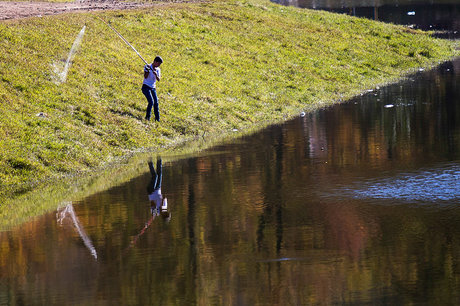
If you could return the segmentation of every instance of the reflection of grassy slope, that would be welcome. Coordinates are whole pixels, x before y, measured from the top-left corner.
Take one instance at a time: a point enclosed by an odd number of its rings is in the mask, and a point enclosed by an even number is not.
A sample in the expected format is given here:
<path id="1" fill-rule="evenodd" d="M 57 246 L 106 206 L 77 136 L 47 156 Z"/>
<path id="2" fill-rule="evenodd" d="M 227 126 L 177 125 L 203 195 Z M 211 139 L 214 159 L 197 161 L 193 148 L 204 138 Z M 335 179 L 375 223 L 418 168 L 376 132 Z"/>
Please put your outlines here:
<path id="1" fill-rule="evenodd" d="M 94 169 L 130 152 L 150 148 L 156 150 L 181 140 L 205 133 L 209 135 L 278 121 L 314 104 L 331 102 L 348 97 L 362 90 L 397 78 L 412 68 L 429 65 L 454 54 L 454 43 L 430 38 L 427 34 L 363 19 L 285 7 L 261 1 L 228 1 L 221 3 L 179 4 L 134 11 L 103 13 L 105 17 L 150 60 L 158 53 L 166 60 L 162 67 L 163 78 L 158 87 L 163 121 L 159 126 L 142 122 L 146 102 L 140 91 L 142 63 L 106 26 L 88 14 L 73 14 L 0 23 L 0 99 L 2 103 L 0 121 L 0 181 L 3 186 Z M 53 84 L 53 65 L 66 58 L 74 39 L 86 22 L 87 28 L 81 47 L 76 55 L 65 84 Z M 46 118 L 35 116 L 44 111 Z"/>
<path id="2" fill-rule="evenodd" d="M 0 208 L 0 232 L 10 229 L 29 220 L 30 218 L 56 209 L 57 207 L 65 205 L 69 201 L 78 201 L 90 195 L 123 183 L 145 172 L 149 171 L 146 163 L 144 162 L 148 157 L 140 155 L 139 158 L 131 158 L 129 163 L 123 162 L 114 167 L 106 169 L 102 175 L 94 176 L 87 176 L 80 178 L 75 178 L 55 181 L 54 184 L 16 196 L 16 197 L 7 199 L 2 202 Z"/>
<path id="3" fill-rule="evenodd" d="M 101 171 L 96 175 L 92 176 L 87 175 L 63 178 L 58 180 L 53 180 L 53 184 L 48 184 L 39 188 L 35 189 L 33 185 L 29 185 L 21 190 L 16 190 L 15 196 L 11 197 L 3 197 L 0 207 L 0 232 L 10 229 L 27 221 L 31 218 L 57 209 L 59 207 L 65 205 L 69 202 L 77 202 L 91 195 L 122 184 L 150 170 L 147 165 L 148 160 L 156 160 L 155 154 L 149 153 L 139 153 L 120 161 Z M 246 134 L 253 132 L 253 130 L 247 130 L 243 133 L 237 133 L 226 135 L 226 137 L 208 137 L 204 138 L 200 137 L 186 143 L 177 143 L 164 151 L 167 156 L 163 160 L 163 166 L 168 162 L 174 162 L 181 158 L 188 157 L 191 153 L 199 151 Z M 171 150 L 175 152 L 171 156 Z"/>

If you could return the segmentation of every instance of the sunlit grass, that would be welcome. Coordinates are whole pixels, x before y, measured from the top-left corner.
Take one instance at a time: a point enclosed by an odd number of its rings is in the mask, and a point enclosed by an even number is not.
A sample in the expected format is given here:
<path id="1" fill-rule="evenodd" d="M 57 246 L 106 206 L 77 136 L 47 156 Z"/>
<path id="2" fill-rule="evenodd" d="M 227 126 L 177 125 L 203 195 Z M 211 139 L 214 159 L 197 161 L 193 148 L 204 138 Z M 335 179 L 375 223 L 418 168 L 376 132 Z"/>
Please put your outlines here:
<path id="1" fill-rule="evenodd" d="M 174 4 L 133 11 L 97 13 L 117 28 L 150 62 L 158 54 L 164 58 L 162 81 L 158 85 L 162 122 L 157 125 L 143 121 L 146 102 L 140 90 L 143 62 L 110 29 L 91 14 L 71 14 L 0 23 L 0 182 L 4 194 L 18 184 L 94 170 L 107 164 L 128 153 L 145 150 L 161 151 L 164 146 L 202 135 L 215 135 L 280 121 L 314 105 L 323 105 L 344 99 L 382 83 L 393 81 L 416 68 L 429 66 L 456 54 L 454 42 L 430 38 L 429 34 L 404 28 L 347 16 L 280 6 L 263 1 L 226 1 L 220 3 Z M 65 83 L 56 85 L 53 67 L 65 60 L 76 36 L 84 25 L 87 26 L 81 47 L 76 54 Z"/>

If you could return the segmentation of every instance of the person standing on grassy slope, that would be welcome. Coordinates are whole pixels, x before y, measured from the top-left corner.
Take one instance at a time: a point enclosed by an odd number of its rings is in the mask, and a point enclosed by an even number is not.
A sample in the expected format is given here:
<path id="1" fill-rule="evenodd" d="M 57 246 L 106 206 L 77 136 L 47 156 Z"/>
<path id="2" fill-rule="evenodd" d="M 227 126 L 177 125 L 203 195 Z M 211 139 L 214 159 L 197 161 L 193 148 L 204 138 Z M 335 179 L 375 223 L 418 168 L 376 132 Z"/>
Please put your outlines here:
<path id="1" fill-rule="evenodd" d="M 154 60 L 152 64 L 144 66 L 144 78 L 142 87 L 142 91 L 146 98 L 148 102 L 145 119 L 150 120 L 152 107 L 153 105 L 154 109 L 155 121 L 160 121 L 159 107 L 158 103 L 158 99 L 156 91 L 156 82 L 160 80 L 161 72 L 159 67 L 163 61 L 161 57 L 157 56 Z"/>

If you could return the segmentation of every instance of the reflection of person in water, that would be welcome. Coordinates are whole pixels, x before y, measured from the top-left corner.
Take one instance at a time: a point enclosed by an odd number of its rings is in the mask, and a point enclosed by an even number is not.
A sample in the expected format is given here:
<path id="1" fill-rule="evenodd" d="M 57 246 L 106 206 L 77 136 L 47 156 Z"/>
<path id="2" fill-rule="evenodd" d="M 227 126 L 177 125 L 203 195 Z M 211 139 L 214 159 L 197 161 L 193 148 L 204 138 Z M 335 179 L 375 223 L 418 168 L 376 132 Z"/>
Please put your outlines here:
<path id="1" fill-rule="evenodd" d="M 160 215 L 168 221 L 170 220 L 171 215 L 168 210 L 167 198 L 163 196 L 161 192 L 162 174 L 162 160 L 158 158 L 156 166 L 156 171 L 151 160 L 148 164 L 152 178 L 150 183 L 148 187 L 149 199 L 151 206 L 151 212 L 153 217 Z"/>
<path id="2" fill-rule="evenodd" d="M 153 222 L 153 221 L 158 215 L 162 216 L 165 220 L 169 222 L 171 218 L 171 213 L 168 211 L 167 200 L 161 193 L 162 173 L 162 159 L 157 159 L 156 171 L 152 162 L 148 162 L 149 167 L 151 175 L 151 180 L 147 188 L 148 196 L 150 203 L 151 216 L 142 229 L 136 236 L 134 236 L 129 247 L 125 251 L 125 252 L 135 245 L 139 238 L 143 235 Z"/>

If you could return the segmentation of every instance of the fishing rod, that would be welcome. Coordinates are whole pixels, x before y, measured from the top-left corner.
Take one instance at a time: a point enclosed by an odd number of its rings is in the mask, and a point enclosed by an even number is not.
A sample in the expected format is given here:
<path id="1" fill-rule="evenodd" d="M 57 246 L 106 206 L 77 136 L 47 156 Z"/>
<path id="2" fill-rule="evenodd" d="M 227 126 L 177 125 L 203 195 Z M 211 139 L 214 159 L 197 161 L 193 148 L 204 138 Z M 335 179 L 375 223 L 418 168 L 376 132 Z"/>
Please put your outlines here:
<path id="1" fill-rule="evenodd" d="M 112 26 L 108 23 L 109 22 L 104 21 L 101 17 L 95 16 L 100 20 L 116 33 L 129 47 L 131 47 L 142 60 L 146 65 L 149 65 L 148 63 L 141 55 L 126 39 Z M 147 69 L 151 69 L 150 66 L 148 66 L 149 68 Z"/>

